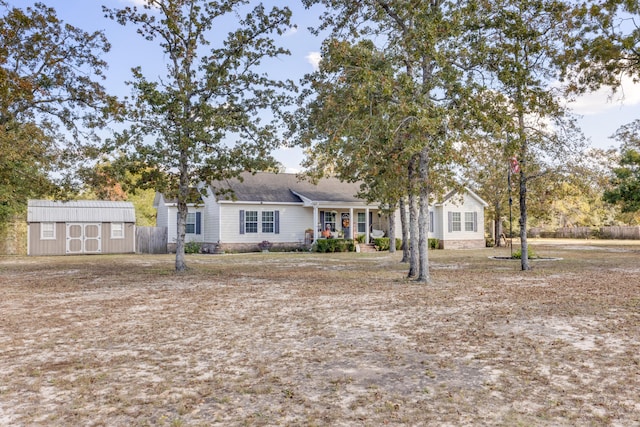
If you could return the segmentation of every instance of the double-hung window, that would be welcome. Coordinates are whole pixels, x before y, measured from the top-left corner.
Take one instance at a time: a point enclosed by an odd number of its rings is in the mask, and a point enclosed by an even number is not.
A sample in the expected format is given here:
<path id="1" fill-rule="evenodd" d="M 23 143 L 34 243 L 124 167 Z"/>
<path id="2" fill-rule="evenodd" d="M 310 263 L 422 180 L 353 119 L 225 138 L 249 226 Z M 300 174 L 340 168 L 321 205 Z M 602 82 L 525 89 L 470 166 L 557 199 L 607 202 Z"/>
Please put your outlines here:
<path id="1" fill-rule="evenodd" d="M 461 230 L 461 213 L 459 212 L 452 212 L 451 215 L 451 231 L 456 232 L 462 231 Z"/>
<path id="2" fill-rule="evenodd" d="M 186 223 L 185 228 L 185 232 L 188 234 L 195 234 L 196 228 L 196 214 L 194 213 L 187 213 Z"/>
<path id="3" fill-rule="evenodd" d="M 475 216 L 473 212 L 465 212 L 465 231 L 475 231 Z"/>
<path id="4" fill-rule="evenodd" d="M 245 216 L 245 232 L 248 233 L 258 233 L 258 212 L 256 211 L 246 211 Z"/>
<path id="5" fill-rule="evenodd" d="M 274 233 L 275 218 L 274 211 L 263 211 L 262 214 L 262 232 L 265 233 Z"/>
<path id="6" fill-rule="evenodd" d="M 360 233 L 365 233 L 366 231 L 366 213 L 362 212 L 358 212 L 360 213 L 357 213 L 357 232 Z"/>

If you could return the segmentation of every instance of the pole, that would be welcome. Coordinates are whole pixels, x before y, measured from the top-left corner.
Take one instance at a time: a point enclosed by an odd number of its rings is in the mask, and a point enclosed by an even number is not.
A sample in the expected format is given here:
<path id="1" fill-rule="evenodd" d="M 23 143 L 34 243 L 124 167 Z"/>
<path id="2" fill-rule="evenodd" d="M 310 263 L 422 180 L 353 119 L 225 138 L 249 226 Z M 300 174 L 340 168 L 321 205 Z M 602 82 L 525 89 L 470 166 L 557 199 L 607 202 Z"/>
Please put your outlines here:
<path id="1" fill-rule="evenodd" d="M 512 205 L 513 199 L 512 201 L 511 186 L 512 188 L 511 181 L 511 166 L 509 166 L 508 171 L 508 185 L 509 207 L 509 211 L 510 231 L 509 240 L 510 252 L 512 258 L 513 256 L 512 233 Z"/>

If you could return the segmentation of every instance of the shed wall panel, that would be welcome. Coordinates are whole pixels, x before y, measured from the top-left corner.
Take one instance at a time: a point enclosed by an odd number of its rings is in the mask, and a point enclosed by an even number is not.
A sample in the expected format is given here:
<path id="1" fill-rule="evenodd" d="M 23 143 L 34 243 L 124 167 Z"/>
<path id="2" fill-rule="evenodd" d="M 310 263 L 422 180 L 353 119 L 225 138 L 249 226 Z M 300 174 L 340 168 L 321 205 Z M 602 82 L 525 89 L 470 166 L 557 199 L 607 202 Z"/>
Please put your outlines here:
<path id="1" fill-rule="evenodd" d="M 135 225 L 131 223 L 124 224 L 124 239 L 111 239 L 111 223 L 103 224 L 102 233 L 102 253 L 135 253 Z"/>
<path id="2" fill-rule="evenodd" d="M 66 251 L 66 227 L 65 223 L 56 223 L 55 228 L 56 236 L 56 240 L 41 240 L 41 223 L 32 223 L 28 225 L 29 229 L 29 255 L 39 256 L 42 255 L 65 255 Z"/>

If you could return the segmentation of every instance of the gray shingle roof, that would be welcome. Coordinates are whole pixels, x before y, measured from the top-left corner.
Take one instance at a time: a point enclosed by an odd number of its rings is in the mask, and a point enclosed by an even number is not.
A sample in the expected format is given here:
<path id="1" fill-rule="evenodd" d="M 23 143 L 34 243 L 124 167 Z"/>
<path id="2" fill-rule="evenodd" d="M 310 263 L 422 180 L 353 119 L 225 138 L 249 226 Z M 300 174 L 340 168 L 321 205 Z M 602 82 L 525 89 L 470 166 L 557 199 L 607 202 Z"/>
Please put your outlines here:
<path id="1" fill-rule="evenodd" d="M 296 174 L 259 172 L 254 174 L 248 173 L 242 173 L 243 183 L 236 179 L 224 183 L 218 182 L 212 184 L 213 189 L 226 189 L 231 188 L 234 192 L 236 201 L 275 203 L 298 203 L 302 202 L 300 195 L 312 201 L 322 202 L 365 203 L 365 201 L 355 196 L 360 188 L 360 184 L 342 182 L 335 178 L 325 178 L 320 180 L 317 185 L 301 179 Z M 223 195 L 220 199 L 227 200 L 233 199 L 228 195 Z"/>

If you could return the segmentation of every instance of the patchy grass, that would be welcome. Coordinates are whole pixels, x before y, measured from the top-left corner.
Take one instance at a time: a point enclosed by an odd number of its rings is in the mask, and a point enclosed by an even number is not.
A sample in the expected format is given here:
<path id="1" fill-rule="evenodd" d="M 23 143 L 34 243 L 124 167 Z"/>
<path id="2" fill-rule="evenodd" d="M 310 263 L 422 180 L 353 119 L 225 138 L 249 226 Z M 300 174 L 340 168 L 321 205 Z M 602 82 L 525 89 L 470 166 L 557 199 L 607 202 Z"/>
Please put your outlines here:
<path id="1" fill-rule="evenodd" d="M 640 425 L 640 247 L 627 242 L 561 241 L 532 241 L 536 254 L 561 261 L 531 261 L 533 271 L 519 272 L 519 262 L 489 259 L 493 255 L 507 255 L 509 250 L 437 251 L 430 252 L 432 284 L 421 285 L 405 280 L 406 266 L 399 263 L 399 254 L 298 254 L 188 255 L 189 273 L 174 275 L 172 256 L 101 256 L 38 258 L 0 257 L 0 425 L 158 425 L 163 426 L 222 425 L 551 425 Z"/>

